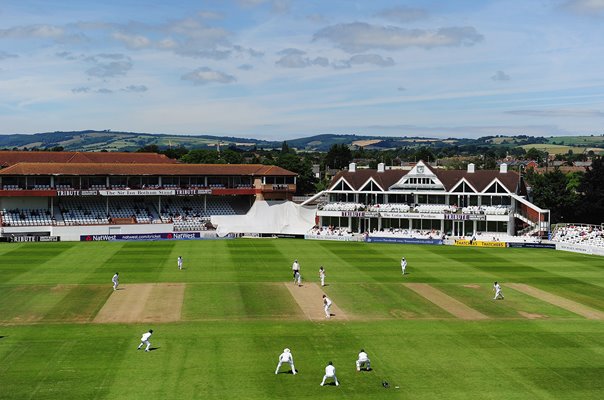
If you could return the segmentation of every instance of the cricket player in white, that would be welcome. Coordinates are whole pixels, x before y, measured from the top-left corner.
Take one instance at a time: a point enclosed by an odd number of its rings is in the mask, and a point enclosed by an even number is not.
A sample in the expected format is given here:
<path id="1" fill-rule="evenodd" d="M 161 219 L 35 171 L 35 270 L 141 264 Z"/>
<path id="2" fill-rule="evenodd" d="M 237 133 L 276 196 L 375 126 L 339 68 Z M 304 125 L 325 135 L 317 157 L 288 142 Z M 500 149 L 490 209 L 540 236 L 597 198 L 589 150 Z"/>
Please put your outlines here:
<path id="1" fill-rule="evenodd" d="M 296 271 L 295 274 L 294 278 L 294 282 L 296 285 L 296 282 L 298 286 L 301 286 L 301 275 L 299 271 Z"/>
<path id="2" fill-rule="evenodd" d="M 296 283 L 297 279 L 296 273 L 299 273 L 300 269 L 300 266 L 297 259 L 296 259 L 292 265 L 292 269 L 294 280 L 294 284 Z"/>
<path id="3" fill-rule="evenodd" d="M 279 357 L 279 359 L 277 367 L 274 374 L 278 374 L 280 368 L 283 363 L 289 363 L 291 370 L 294 376 L 296 374 L 296 370 L 294 364 L 293 357 L 290 350 L 291 349 L 285 348 L 282 353 Z"/>
<path id="4" fill-rule="evenodd" d="M 183 261 L 182 256 L 179 256 L 177 260 L 178 269 L 181 270 L 182 270 L 183 265 Z"/>
<path id="5" fill-rule="evenodd" d="M 113 286 L 113 290 L 116 291 L 119 285 L 119 274 L 116 272 L 112 278 Z"/>
<path id="6" fill-rule="evenodd" d="M 365 349 L 361 349 L 356 362 L 356 367 L 357 371 L 360 371 L 362 366 L 363 366 L 367 369 L 365 370 L 370 370 L 370 361 L 367 354 L 364 350 Z"/>
<path id="7" fill-rule="evenodd" d="M 494 300 L 500 299 L 504 299 L 504 297 L 502 293 L 500 285 L 499 286 L 498 282 L 494 282 L 493 290 L 495 291 L 495 295 L 493 299 Z"/>
<path id="8" fill-rule="evenodd" d="M 401 262 L 402 274 L 405 275 L 406 268 L 407 266 L 407 262 L 405 258 L 403 257 L 402 256 Z"/>
<path id="9" fill-rule="evenodd" d="M 319 270 L 319 275 L 321 283 L 321 286 L 325 286 L 325 271 L 323 266 L 321 266 Z"/>
<path id="10" fill-rule="evenodd" d="M 326 367 L 325 370 L 325 374 L 322 381 L 320 385 L 323 386 L 325 383 L 326 379 L 331 378 L 333 378 L 334 381 L 336 386 L 340 386 L 336 376 L 336 371 L 331 361 L 330 361 Z"/>
<path id="11" fill-rule="evenodd" d="M 332 304 L 332 301 L 325 295 L 323 295 L 324 309 L 326 317 L 326 318 L 330 318 L 331 317 L 330 308 Z"/>
<path id="12" fill-rule="evenodd" d="M 153 331 L 151 328 L 149 331 L 144 333 L 141 338 L 141 342 L 138 347 L 137 350 L 140 350 L 144 344 L 145 345 L 146 345 L 145 351 L 147 352 L 151 351 L 148 349 L 150 349 L 151 343 L 149 342 L 149 338 L 150 338 L 153 332 Z"/>

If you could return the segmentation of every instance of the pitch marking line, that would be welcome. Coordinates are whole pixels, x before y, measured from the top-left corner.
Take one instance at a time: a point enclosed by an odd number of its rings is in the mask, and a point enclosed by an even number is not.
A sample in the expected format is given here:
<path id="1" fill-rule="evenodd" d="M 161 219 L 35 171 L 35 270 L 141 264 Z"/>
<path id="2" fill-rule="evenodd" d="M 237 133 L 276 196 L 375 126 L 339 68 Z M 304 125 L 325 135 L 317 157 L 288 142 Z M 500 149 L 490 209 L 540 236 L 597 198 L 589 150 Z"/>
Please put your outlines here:
<path id="1" fill-rule="evenodd" d="M 433 287 L 427 284 L 421 283 L 406 283 L 405 286 L 456 317 L 465 320 L 481 320 L 488 319 L 489 317 L 471 308 L 452 297 Z"/>
<path id="2" fill-rule="evenodd" d="M 322 289 L 315 283 L 306 283 L 299 287 L 290 283 L 283 283 L 287 288 L 294 299 L 307 318 L 312 321 L 326 321 L 322 297 L 324 293 Z M 349 319 L 345 312 L 343 311 L 333 302 L 331 308 L 332 319 L 339 320 L 347 320 Z"/>
<path id="3" fill-rule="evenodd" d="M 550 293 L 525 284 L 517 283 L 510 283 L 506 284 L 513 289 L 538 299 L 549 303 L 582 316 L 588 319 L 596 320 L 600 320 L 604 319 L 604 312 L 602 312 L 584 305 L 576 302 Z"/>

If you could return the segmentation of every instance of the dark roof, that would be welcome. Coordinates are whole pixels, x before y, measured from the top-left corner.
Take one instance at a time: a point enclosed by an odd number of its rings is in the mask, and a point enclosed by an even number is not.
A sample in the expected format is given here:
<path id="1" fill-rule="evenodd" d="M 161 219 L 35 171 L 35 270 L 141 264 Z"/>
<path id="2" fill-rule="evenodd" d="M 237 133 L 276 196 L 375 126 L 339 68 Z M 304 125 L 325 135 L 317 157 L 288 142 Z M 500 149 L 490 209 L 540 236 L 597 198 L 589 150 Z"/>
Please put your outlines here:
<path id="1" fill-rule="evenodd" d="M 355 172 L 343 171 L 338 172 L 332 179 L 330 187 L 343 177 L 355 190 L 360 190 L 369 178 L 373 178 L 384 190 L 388 190 L 388 188 L 402 178 L 409 171 L 401 170 L 389 170 L 379 173 L 374 169 L 357 169 Z"/>
<path id="2" fill-rule="evenodd" d="M 427 166 L 437 177 L 443 184 L 446 190 L 449 191 L 457 185 L 463 177 L 479 192 L 484 190 L 496 178 L 511 192 L 515 194 L 519 179 L 518 173 L 514 171 L 509 171 L 506 173 L 502 173 L 498 170 L 477 170 L 473 173 L 469 173 L 465 170 L 449 170 L 437 169 Z M 378 173 L 376 169 L 358 169 L 354 172 L 346 171 L 340 171 L 331 181 L 330 188 L 342 177 L 353 186 L 353 189 L 360 190 L 363 184 L 371 177 L 385 190 L 386 190 L 411 171 L 405 170 L 387 170 Z"/>
<path id="3" fill-rule="evenodd" d="M 190 175 L 235 176 L 239 175 L 254 176 L 296 176 L 297 174 L 277 166 L 254 164 L 132 164 L 106 163 L 18 163 L 7 168 L 0 170 L 0 175 L 69 175 L 73 176 L 86 175 L 104 175 L 139 176 L 149 175 L 153 176 L 160 175 Z"/>
<path id="4" fill-rule="evenodd" d="M 101 152 L 58 152 L 36 151 L 0 151 L 0 167 L 7 167 L 21 162 L 34 163 L 138 163 L 145 163 L 152 164 L 166 163 L 173 164 L 178 162 L 162 154 L 152 153 Z"/>

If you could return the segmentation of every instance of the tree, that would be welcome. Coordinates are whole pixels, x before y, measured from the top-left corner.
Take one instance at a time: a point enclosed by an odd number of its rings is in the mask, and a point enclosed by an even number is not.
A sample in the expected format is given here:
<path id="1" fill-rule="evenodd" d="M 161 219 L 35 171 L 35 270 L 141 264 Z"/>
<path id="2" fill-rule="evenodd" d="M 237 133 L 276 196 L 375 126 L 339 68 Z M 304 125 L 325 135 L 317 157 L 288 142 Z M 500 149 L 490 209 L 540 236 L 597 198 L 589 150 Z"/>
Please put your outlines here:
<path id="1" fill-rule="evenodd" d="M 579 217 L 582 222 L 594 224 L 600 224 L 604 223 L 604 160 L 601 156 L 592 160 L 592 164 L 588 171 L 586 172 L 578 189 L 581 194 L 579 209 Z"/>
<path id="2" fill-rule="evenodd" d="M 533 201 L 537 206 L 551 210 L 551 223 L 566 222 L 573 222 L 575 218 L 578 199 L 577 193 L 571 189 L 572 185 L 570 183 L 569 178 L 557 168 L 553 171 L 542 174 L 528 174 L 526 179 L 530 179 L 533 196 Z"/>
<path id="3" fill-rule="evenodd" d="M 152 145 L 147 145 L 142 147 L 135 151 L 138 153 L 159 153 L 160 151 L 159 147 L 155 144 L 150 144 Z"/>
<path id="4" fill-rule="evenodd" d="M 547 152 L 541 151 L 533 147 L 526 152 L 525 159 L 529 160 L 533 160 L 540 164 L 547 160 L 547 156 L 548 156 Z"/>
<path id="5" fill-rule="evenodd" d="M 295 154 L 290 153 L 286 154 L 281 154 L 276 161 L 276 165 L 298 174 L 297 183 L 297 193 L 300 194 L 314 193 L 316 179 L 312 172 L 312 165 L 311 160 L 306 157 L 301 157 Z"/>
<path id="6" fill-rule="evenodd" d="M 434 154 L 430 148 L 423 146 L 416 150 L 416 151 L 413 155 L 413 161 L 419 161 L 421 160 L 425 162 L 435 161 L 436 159 L 435 155 Z"/>
<path id="7" fill-rule="evenodd" d="M 163 151 L 161 153 L 165 154 L 168 158 L 175 159 L 179 159 L 189 152 L 189 150 L 182 146 L 181 146 L 174 148 L 170 148 Z"/>
<path id="8" fill-rule="evenodd" d="M 346 168 L 352 160 L 352 153 L 348 146 L 344 144 L 339 145 L 335 143 L 329 150 L 325 158 L 325 164 L 331 168 L 340 169 Z"/>
<path id="9" fill-rule="evenodd" d="M 219 163 L 219 153 L 215 150 L 208 150 L 199 149 L 195 150 L 192 150 L 180 158 L 181 162 L 189 164 L 215 164 Z"/>
<path id="10" fill-rule="evenodd" d="M 281 149 L 281 153 L 288 153 L 290 152 L 289 147 L 286 141 L 283 141 Z"/>

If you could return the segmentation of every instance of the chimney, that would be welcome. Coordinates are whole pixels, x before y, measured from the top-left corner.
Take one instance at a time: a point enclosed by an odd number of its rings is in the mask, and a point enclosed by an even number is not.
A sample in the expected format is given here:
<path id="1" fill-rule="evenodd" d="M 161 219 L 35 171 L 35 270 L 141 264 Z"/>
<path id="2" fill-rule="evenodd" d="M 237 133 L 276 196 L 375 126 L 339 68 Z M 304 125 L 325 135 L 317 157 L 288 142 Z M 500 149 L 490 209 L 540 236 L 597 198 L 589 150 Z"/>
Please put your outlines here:
<path id="1" fill-rule="evenodd" d="M 379 172 L 380 173 L 385 171 L 385 164 L 383 163 L 379 163 L 377 167 L 377 172 Z"/>
<path id="2" fill-rule="evenodd" d="M 349 172 L 355 172 L 356 170 L 356 163 L 351 162 L 349 165 Z"/>
<path id="3" fill-rule="evenodd" d="M 470 162 L 467 166 L 467 172 L 470 173 L 474 173 L 475 171 L 475 164 L 471 163 Z"/>
<path id="4" fill-rule="evenodd" d="M 505 163 L 501 163 L 500 166 L 500 173 L 507 173 L 508 167 L 509 166 Z"/>

